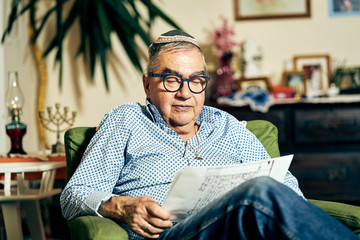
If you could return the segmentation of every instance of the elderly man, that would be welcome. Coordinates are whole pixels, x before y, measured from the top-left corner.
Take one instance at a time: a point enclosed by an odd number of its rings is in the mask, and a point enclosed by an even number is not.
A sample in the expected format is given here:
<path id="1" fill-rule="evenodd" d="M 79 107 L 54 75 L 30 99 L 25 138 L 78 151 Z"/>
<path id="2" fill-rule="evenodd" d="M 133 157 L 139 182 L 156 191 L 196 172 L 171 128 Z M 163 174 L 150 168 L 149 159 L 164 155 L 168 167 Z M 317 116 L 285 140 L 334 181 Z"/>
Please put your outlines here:
<path id="1" fill-rule="evenodd" d="M 305 200 L 294 177 L 288 171 L 283 184 L 268 178 L 256 178 L 241 185 L 195 214 L 191 215 L 177 223 L 170 222 L 170 213 L 161 206 L 176 172 L 188 166 L 217 166 L 252 162 L 269 158 L 268 154 L 256 137 L 231 115 L 212 107 L 204 106 L 205 90 L 209 79 L 203 54 L 196 40 L 188 34 L 178 30 L 173 30 L 162 35 L 149 47 L 149 60 L 147 71 L 143 76 L 143 85 L 147 98 L 146 107 L 134 102 L 113 108 L 102 120 L 98 130 L 86 150 L 81 163 L 61 195 L 61 203 L 64 216 L 69 219 L 82 215 L 97 215 L 117 220 L 127 231 L 131 239 L 151 238 L 170 239 L 299 239 L 315 239 L 319 236 L 333 239 L 332 228 L 341 231 L 341 236 L 351 236 L 356 238 L 350 231 Z"/>

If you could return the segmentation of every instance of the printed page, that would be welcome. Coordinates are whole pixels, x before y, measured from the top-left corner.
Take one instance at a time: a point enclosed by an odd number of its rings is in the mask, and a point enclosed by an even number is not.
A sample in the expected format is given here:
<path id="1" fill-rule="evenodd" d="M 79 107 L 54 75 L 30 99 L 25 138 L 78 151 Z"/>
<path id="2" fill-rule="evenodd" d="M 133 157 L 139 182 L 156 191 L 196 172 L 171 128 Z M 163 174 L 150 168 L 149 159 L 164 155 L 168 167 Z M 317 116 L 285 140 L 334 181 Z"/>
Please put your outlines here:
<path id="1" fill-rule="evenodd" d="M 278 181 L 282 182 L 292 161 L 293 155 L 289 155 L 282 157 L 259 161 L 258 162 L 243 164 L 238 164 L 230 166 L 210 167 L 188 167 L 182 170 L 178 171 L 171 186 L 163 205 L 163 206 L 172 213 L 171 220 L 174 221 L 178 221 L 184 218 L 190 214 L 196 213 L 211 202 L 218 198 L 247 180 L 260 176 L 270 176 Z"/>

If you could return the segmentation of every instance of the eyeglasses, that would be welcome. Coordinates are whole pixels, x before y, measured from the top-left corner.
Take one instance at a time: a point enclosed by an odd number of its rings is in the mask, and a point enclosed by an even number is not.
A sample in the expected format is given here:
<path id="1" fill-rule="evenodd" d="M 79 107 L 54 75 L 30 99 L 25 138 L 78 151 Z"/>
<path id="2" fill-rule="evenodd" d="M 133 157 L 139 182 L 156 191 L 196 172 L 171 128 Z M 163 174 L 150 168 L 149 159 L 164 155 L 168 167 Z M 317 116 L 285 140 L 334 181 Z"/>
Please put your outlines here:
<path id="1" fill-rule="evenodd" d="M 182 88 L 183 86 L 184 81 L 188 82 L 188 86 L 191 92 L 195 94 L 198 94 L 204 91 L 207 85 L 207 83 L 210 79 L 210 77 L 206 76 L 195 76 L 188 79 L 185 79 L 180 76 L 172 74 L 161 74 L 149 73 L 150 78 L 151 77 L 161 77 L 163 80 L 163 85 L 166 90 L 170 92 L 176 92 Z"/>

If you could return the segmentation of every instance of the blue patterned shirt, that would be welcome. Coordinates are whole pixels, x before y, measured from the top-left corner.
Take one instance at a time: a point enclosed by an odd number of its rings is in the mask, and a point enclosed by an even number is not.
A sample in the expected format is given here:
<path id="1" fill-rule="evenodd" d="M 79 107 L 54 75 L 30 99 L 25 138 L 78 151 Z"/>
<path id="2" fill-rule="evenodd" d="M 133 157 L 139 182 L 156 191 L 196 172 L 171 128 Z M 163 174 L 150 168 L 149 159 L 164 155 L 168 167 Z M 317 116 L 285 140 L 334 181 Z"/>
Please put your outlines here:
<path id="1" fill-rule="evenodd" d="M 184 143 L 178 134 L 167 125 L 154 105 L 149 103 L 145 106 L 135 103 L 128 103 L 114 108 L 103 117 L 98 130 L 90 142 L 85 152 L 81 163 L 61 194 L 61 204 L 64 217 L 69 220 L 82 215 L 100 215 L 97 211 L 100 205 L 116 195 L 135 197 L 148 195 L 160 204 L 164 201 L 165 197 L 177 170 L 190 166 L 219 166 L 252 162 L 270 158 L 259 140 L 234 117 L 224 111 L 208 106 L 204 106 L 196 122 L 200 126 L 197 133 L 198 141 L 195 136 Z M 302 196 L 296 178 L 288 171 L 284 183 Z M 124 225 L 129 234 L 131 239 L 137 236 Z M 202 160 L 194 159 L 196 151 Z"/>

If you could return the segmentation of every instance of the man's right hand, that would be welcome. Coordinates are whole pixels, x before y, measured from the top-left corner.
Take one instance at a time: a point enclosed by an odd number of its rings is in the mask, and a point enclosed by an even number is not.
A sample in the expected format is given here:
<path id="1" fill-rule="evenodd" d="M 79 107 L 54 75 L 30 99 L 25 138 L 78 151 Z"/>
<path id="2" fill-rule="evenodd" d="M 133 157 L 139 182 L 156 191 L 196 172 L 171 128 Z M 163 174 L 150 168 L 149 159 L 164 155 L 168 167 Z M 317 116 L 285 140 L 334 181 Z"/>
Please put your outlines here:
<path id="1" fill-rule="evenodd" d="M 148 238 L 158 238 L 160 233 L 161 233 L 167 228 L 171 227 L 172 223 L 170 220 L 170 213 L 159 205 L 158 203 L 148 196 L 137 197 L 115 196 L 104 203 L 99 207 L 98 211 L 102 216 L 111 218 L 119 221 L 128 225 L 132 231 L 141 235 Z"/>

